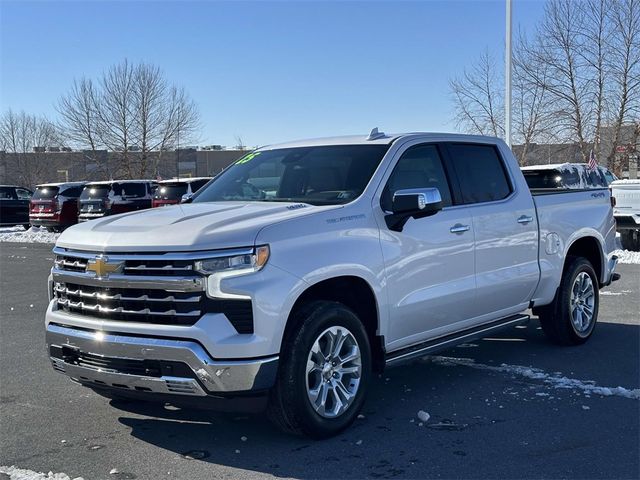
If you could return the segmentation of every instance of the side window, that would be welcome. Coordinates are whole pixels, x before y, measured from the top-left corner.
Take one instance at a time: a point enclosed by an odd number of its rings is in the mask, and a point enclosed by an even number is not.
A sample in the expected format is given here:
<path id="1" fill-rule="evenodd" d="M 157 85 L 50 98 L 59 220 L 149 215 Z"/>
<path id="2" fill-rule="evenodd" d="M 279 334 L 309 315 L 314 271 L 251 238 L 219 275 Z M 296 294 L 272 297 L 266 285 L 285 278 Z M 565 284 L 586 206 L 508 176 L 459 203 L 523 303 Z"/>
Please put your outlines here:
<path id="1" fill-rule="evenodd" d="M 17 187 L 16 192 L 18 199 L 23 200 L 27 200 L 31 198 L 32 194 L 31 192 L 25 189 L 18 188 Z"/>
<path id="2" fill-rule="evenodd" d="M 451 205 L 451 193 L 442 160 L 435 145 L 416 145 L 405 151 L 397 163 L 382 194 L 381 207 L 386 211 L 391 211 L 393 195 L 397 190 L 419 188 L 439 188 L 444 207 Z"/>
<path id="3" fill-rule="evenodd" d="M 464 204 L 487 202 L 504 199 L 511 193 L 511 189 L 504 166 L 495 148 L 490 145 L 450 144 L 449 151 L 459 179 Z"/>

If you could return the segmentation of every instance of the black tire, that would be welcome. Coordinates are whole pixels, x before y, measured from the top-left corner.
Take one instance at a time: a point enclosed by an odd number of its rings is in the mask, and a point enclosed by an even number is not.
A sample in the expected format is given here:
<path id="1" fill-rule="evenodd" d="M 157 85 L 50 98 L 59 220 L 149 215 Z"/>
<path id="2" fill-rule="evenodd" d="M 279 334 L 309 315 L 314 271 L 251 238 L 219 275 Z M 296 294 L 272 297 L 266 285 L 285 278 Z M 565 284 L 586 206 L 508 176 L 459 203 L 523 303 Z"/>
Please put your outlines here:
<path id="1" fill-rule="evenodd" d="M 568 257 L 562 276 L 561 282 L 555 297 L 551 304 L 536 309 L 543 330 L 547 337 L 554 343 L 562 345 L 577 345 L 585 343 L 592 335 L 597 322 L 599 302 L 599 285 L 597 276 L 591 263 L 583 257 Z M 593 315 L 586 328 L 580 332 L 572 320 L 572 290 L 580 273 L 586 273 L 591 279 L 593 290 Z"/>
<path id="2" fill-rule="evenodd" d="M 640 251 L 640 232 L 636 230 L 626 230 L 621 232 L 621 244 L 623 249 L 633 251 Z"/>
<path id="3" fill-rule="evenodd" d="M 267 412 L 268 416 L 275 425 L 285 432 L 320 439 L 335 435 L 348 427 L 356 418 L 365 400 L 371 373 L 371 350 L 367 334 L 363 324 L 353 311 L 341 303 L 326 301 L 315 301 L 307 304 L 294 313 L 292 320 L 296 326 L 284 339 L 281 352 L 279 369 L 275 387 L 271 390 Z M 342 327 L 347 329 L 355 339 L 360 352 L 361 372 L 357 389 L 355 395 L 344 412 L 333 418 L 325 418 L 315 411 L 307 392 L 308 375 L 306 371 L 308 358 L 316 340 L 323 332 L 332 327 Z"/>

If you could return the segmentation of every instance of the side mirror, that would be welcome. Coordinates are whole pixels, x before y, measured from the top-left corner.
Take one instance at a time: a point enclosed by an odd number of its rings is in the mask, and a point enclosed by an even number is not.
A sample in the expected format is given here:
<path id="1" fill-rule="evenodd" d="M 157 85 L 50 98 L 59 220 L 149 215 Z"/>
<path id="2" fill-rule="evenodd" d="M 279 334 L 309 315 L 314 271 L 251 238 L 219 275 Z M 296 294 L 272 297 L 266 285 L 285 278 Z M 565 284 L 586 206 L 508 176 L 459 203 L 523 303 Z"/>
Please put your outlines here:
<path id="1" fill-rule="evenodd" d="M 193 195 L 194 194 L 183 194 L 181 198 L 181 202 L 179 203 L 191 203 L 191 202 Z"/>
<path id="2" fill-rule="evenodd" d="M 392 204 L 392 214 L 386 216 L 385 218 L 388 228 L 395 231 L 401 231 L 409 218 L 421 218 L 435 214 L 443 208 L 442 198 L 438 188 L 420 188 L 414 189 L 397 190 L 393 195 Z"/>

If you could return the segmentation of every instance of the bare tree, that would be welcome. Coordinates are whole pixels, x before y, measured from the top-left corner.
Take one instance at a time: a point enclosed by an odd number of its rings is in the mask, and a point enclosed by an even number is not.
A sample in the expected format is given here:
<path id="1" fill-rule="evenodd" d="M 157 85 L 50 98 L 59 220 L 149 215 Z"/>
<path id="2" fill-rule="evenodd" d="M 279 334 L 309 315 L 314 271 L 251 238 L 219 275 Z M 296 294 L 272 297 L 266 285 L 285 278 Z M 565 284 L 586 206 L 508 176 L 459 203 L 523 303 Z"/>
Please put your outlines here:
<path id="1" fill-rule="evenodd" d="M 620 0 L 611 7 L 610 18 L 613 24 L 611 38 L 616 48 L 611 48 L 612 92 L 612 139 L 609 150 L 606 154 L 607 163 L 611 169 L 619 173 L 622 167 L 616 160 L 616 146 L 620 143 L 622 126 L 627 121 L 636 121 L 635 133 L 640 130 L 640 0 Z M 634 146 L 637 141 L 637 135 L 634 135 Z"/>
<path id="2" fill-rule="evenodd" d="M 199 127 L 199 114 L 195 104 L 183 89 L 170 84 L 157 66 L 141 63 L 135 65 L 126 60 L 109 68 L 95 83 L 85 79 L 75 83 L 71 90 L 61 98 L 58 107 L 66 130 L 74 141 L 93 149 L 100 146 L 118 154 L 118 173 L 128 178 L 143 177 L 156 172 L 163 152 L 176 146 L 179 141 L 185 142 L 193 138 Z"/>
<path id="3" fill-rule="evenodd" d="M 10 155 L 6 167 L 9 171 L 6 176 L 14 178 L 16 182 L 26 186 L 32 186 L 38 183 L 48 180 L 51 174 L 51 164 L 48 160 L 47 147 L 59 145 L 60 139 L 56 126 L 46 118 L 28 114 L 24 112 L 17 113 L 9 109 L 0 116 L 0 145 Z"/>
<path id="4" fill-rule="evenodd" d="M 60 116 L 59 122 L 61 131 L 64 132 L 65 140 L 75 146 L 86 150 L 86 160 L 97 165 L 107 178 L 112 177 L 107 159 L 97 153 L 103 147 L 99 128 L 98 117 L 99 99 L 97 89 L 91 79 L 83 78 L 74 81 L 70 91 L 60 98 L 56 108 Z"/>
<path id="5" fill-rule="evenodd" d="M 540 140 L 577 144 L 583 161 L 587 160 L 592 149 L 598 158 L 607 160 L 609 167 L 618 173 L 621 169 L 621 159 L 616 156 L 616 147 L 624 141 L 622 131 L 627 125 L 640 123 L 640 0 L 549 0 L 545 7 L 545 15 L 536 28 L 533 42 L 521 36 L 516 45 L 514 55 L 512 116 L 514 128 L 514 141 L 521 142 L 520 161 L 525 161 L 530 144 Z M 451 82 L 457 126 L 469 132 L 494 134 L 499 128 L 486 128 L 492 125 L 501 125 L 502 118 L 496 114 L 502 101 L 501 77 L 494 72 L 492 60 L 484 52 L 470 72 L 465 70 L 464 76 Z"/>
<path id="6" fill-rule="evenodd" d="M 451 79 L 449 84 L 453 99 L 455 112 L 454 120 L 457 126 L 467 132 L 483 135 L 500 136 L 504 134 L 503 118 L 504 108 L 501 77 L 496 73 L 495 62 L 486 50 L 479 58 L 478 62 L 469 69 L 463 72 L 462 77 Z"/>

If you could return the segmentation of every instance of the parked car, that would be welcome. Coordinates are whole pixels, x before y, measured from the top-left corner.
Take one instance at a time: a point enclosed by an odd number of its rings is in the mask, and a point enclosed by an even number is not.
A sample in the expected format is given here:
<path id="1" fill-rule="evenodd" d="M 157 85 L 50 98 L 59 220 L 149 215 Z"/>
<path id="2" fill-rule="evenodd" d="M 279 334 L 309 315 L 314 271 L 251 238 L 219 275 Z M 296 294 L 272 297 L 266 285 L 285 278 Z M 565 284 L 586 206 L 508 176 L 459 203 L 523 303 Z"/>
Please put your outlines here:
<path id="1" fill-rule="evenodd" d="M 30 228 L 29 215 L 29 202 L 33 191 L 26 188 L 14 185 L 0 185 L 0 226 L 9 226 L 22 225 L 26 229 Z"/>
<path id="2" fill-rule="evenodd" d="M 29 217 L 32 226 L 46 227 L 48 230 L 58 232 L 78 222 L 78 200 L 86 182 L 65 182 L 63 183 L 52 183 L 37 185 L 34 193 L 31 199 Z"/>
<path id="3" fill-rule="evenodd" d="M 579 163 L 565 163 L 561 164 L 538 165 L 522 167 L 522 171 L 529 187 L 539 189 L 543 188 L 550 189 L 577 189 L 600 188 L 608 186 L 612 182 L 618 178 L 605 167 L 599 166 L 595 169 L 589 169 L 587 164 Z"/>
<path id="4" fill-rule="evenodd" d="M 151 208 L 153 193 L 156 183 L 149 180 L 119 180 L 115 181 L 90 182 L 86 184 L 80 196 L 80 210 L 78 220 L 81 222 L 105 216 Z"/>
<path id="5" fill-rule="evenodd" d="M 202 187 L 211 180 L 211 177 L 196 177 L 192 178 L 188 178 L 159 181 L 153 197 L 152 207 L 157 207 L 176 204 L 180 203 L 183 199 L 187 199 L 191 197 Z"/>
<path id="6" fill-rule="evenodd" d="M 559 344 L 580 345 L 592 337 L 598 316 L 599 289 L 616 280 L 615 229 L 609 189 L 530 191 L 513 154 L 503 141 L 488 137 L 425 133 L 386 135 L 375 130 L 368 136 L 319 139 L 261 148 L 239 159 L 179 208 L 158 209 L 77 225 L 61 233 L 54 250 L 55 260 L 50 279 L 50 302 L 46 315 L 46 340 L 53 369 L 106 396 L 233 410 L 266 407 L 269 418 L 285 430 L 318 438 L 334 435 L 352 424 L 362 406 L 374 372 L 528 321 L 527 310 L 532 307 L 549 339 Z"/>
<path id="7" fill-rule="evenodd" d="M 620 234 L 622 247 L 628 250 L 640 251 L 640 179 L 616 180 L 610 184 L 612 195 L 616 201 L 613 213 L 616 221 L 616 226 L 617 230 Z"/>

